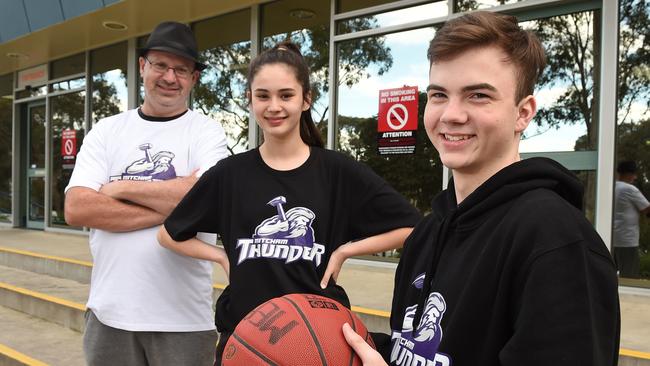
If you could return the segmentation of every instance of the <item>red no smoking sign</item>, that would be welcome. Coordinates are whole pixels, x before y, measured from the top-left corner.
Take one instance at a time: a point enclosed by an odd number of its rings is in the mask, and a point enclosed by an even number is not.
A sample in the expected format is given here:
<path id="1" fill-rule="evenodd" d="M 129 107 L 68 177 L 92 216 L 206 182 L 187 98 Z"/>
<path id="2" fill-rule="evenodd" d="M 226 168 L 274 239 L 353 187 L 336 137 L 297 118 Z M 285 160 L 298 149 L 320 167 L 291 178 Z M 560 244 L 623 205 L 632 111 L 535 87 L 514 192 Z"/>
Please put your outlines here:
<path id="1" fill-rule="evenodd" d="M 418 116 L 418 88 L 414 86 L 405 86 L 400 88 L 386 89 L 379 91 L 378 133 L 378 151 L 380 155 L 389 154 L 409 154 L 415 152 L 416 139 L 415 134 L 417 130 Z"/>
<path id="2" fill-rule="evenodd" d="M 71 129 L 67 129 L 62 131 L 61 140 L 61 153 L 63 161 L 63 169 L 73 169 L 77 152 L 76 137 L 76 130 Z"/>

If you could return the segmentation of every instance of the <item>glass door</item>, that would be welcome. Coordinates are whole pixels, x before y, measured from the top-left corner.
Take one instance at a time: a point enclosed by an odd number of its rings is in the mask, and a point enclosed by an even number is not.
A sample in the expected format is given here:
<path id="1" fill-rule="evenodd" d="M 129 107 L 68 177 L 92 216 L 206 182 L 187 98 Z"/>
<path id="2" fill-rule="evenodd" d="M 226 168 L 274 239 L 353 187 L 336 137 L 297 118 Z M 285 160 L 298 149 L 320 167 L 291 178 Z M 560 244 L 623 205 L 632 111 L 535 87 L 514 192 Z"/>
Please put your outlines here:
<path id="1" fill-rule="evenodd" d="M 44 229 L 45 209 L 45 166 L 46 122 L 46 109 L 44 101 L 28 104 L 26 116 L 27 118 L 27 145 L 26 188 L 27 210 L 26 227 L 33 229 Z"/>

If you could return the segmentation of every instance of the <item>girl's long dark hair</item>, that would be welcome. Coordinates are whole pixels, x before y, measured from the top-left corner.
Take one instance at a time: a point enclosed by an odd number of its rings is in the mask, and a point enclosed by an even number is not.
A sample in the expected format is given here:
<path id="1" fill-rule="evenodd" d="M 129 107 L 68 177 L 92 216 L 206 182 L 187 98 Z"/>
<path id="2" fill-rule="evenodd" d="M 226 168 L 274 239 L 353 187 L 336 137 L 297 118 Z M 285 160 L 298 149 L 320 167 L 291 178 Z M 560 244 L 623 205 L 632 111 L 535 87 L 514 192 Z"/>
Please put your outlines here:
<path id="1" fill-rule="evenodd" d="M 302 112 L 300 119 L 300 135 L 303 142 L 310 146 L 314 146 L 324 148 L 324 143 L 322 137 L 312 118 L 311 111 L 311 106 L 312 100 L 310 91 L 311 87 L 309 75 L 310 71 L 306 61 L 302 55 L 298 46 L 290 42 L 281 42 L 272 48 L 265 51 L 252 60 L 249 66 L 247 82 L 247 90 L 252 96 L 251 85 L 253 80 L 257 73 L 264 65 L 281 63 L 289 66 L 295 71 L 295 75 L 303 90 L 303 98 L 309 101 L 310 106 L 307 110 Z"/>

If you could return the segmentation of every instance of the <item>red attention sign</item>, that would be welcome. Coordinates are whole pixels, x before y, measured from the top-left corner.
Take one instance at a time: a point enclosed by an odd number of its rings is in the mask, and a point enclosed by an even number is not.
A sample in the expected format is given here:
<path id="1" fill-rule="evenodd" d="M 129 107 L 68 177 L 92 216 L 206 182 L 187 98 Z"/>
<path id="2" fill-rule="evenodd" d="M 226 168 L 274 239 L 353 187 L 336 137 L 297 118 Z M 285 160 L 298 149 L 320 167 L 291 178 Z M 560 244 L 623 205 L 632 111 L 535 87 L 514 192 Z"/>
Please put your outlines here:
<path id="1" fill-rule="evenodd" d="M 415 86 L 406 86 L 399 88 L 379 90 L 378 134 L 378 151 L 379 155 L 411 154 L 415 152 L 416 142 L 416 134 L 418 126 L 418 88 Z"/>
<path id="2" fill-rule="evenodd" d="M 76 157 L 77 152 L 76 143 L 76 130 L 71 129 L 67 129 L 62 131 L 61 144 L 61 153 L 63 157 Z"/>
<path id="3" fill-rule="evenodd" d="M 78 131 L 71 129 L 67 129 L 62 131 L 61 140 L 61 152 L 63 163 L 63 169 L 72 169 L 74 166 L 77 153 L 76 132 Z"/>

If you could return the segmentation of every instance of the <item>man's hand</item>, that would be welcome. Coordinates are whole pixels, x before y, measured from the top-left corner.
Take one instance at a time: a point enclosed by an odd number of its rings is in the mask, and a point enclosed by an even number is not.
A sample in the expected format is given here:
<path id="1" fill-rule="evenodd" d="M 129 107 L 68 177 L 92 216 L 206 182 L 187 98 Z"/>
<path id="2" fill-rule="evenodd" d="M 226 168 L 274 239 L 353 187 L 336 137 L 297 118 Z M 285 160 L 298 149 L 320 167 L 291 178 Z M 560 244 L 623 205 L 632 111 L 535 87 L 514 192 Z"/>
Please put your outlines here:
<path id="1" fill-rule="evenodd" d="M 111 182 L 106 184 L 100 188 L 99 192 L 117 200 L 133 203 L 148 208 L 157 212 L 164 216 L 168 216 L 178 203 L 199 179 L 196 177 L 197 169 L 187 176 L 168 180 L 151 182 L 147 181 L 137 181 L 123 180 Z"/>
<path id="2" fill-rule="evenodd" d="M 185 185 L 187 186 L 187 190 L 191 189 L 198 180 L 197 174 L 199 170 L 200 169 L 196 169 L 190 173 L 188 176 L 176 178 L 182 180 Z"/>
<path id="3" fill-rule="evenodd" d="M 350 327 L 348 323 L 345 323 L 342 328 L 344 336 L 348 344 L 350 345 L 361 360 L 364 366 L 382 366 L 387 365 L 380 354 L 364 341 L 365 340 L 360 336 Z"/>
<path id="4" fill-rule="evenodd" d="M 121 196 L 120 198 L 121 189 L 124 185 L 125 181 L 119 180 L 111 182 L 110 182 L 104 185 L 100 188 L 99 193 L 106 195 L 115 199 L 122 200 Z"/>
<path id="5" fill-rule="evenodd" d="M 159 213 L 148 208 L 119 201 L 107 195 L 99 193 L 92 189 L 84 187 L 73 187 L 66 192 L 65 201 L 65 219 L 68 224 L 72 226 L 86 226 L 92 228 L 113 232 L 124 232 L 143 229 L 158 225 L 164 221 L 165 217 Z"/>

